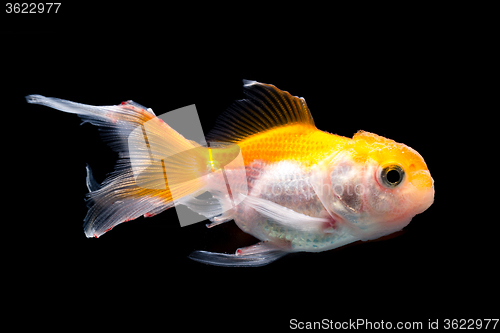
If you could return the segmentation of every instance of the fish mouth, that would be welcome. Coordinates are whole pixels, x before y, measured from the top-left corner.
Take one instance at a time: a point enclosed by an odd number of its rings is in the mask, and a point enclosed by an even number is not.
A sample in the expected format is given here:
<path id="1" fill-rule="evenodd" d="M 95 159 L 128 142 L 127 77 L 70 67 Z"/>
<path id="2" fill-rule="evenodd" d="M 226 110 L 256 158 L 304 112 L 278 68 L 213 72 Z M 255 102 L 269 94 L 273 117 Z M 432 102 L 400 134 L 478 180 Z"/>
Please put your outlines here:
<path id="1" fill-rule="evenodd" d="M 433 204 L 434 200 L 435 191 L 434 189 L 434 185 L 432 185 L 432 187 L 427 190 L 427 194 L 426 192 L 421 199 L 418 211 L 417 215 L 418 214 L 423 212 L 426 210 Z"/>
<path id="2" fill-rule="evenodd" d="M 410 183 L 411 187 L 411 194 L 406 196 L 406 200 L 412 204 L 413 206 L 412 210 L 414 215 L 422 213 L 426 210 L 433 204 L 434 200 L 435 190 L 434 185 L 434 181 L 431 176 L 430 178 L 432 185 L 426 189 L 418 188 L 414 184 Z"/>

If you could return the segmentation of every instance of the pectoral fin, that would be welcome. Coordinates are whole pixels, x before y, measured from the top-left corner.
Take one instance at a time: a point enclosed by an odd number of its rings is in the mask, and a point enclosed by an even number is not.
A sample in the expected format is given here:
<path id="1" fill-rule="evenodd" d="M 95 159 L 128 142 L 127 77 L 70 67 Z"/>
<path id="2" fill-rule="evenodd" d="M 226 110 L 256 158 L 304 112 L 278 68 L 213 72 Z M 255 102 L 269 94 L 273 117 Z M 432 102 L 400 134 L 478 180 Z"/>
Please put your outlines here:
<path id="1" fill-rule="evenodd" d="M 251 196 L 245 196 L 244 204 L 254 209 L 261 214 L 267 217 L 277 223 L 284 226 L 291 227 L 301 232 L 307 232 L 317 230 L 324 230 L 328 228 L 331 222 L 331 219 L 327 218 L 312 217 L 295 211 L 268 200 Z"/>

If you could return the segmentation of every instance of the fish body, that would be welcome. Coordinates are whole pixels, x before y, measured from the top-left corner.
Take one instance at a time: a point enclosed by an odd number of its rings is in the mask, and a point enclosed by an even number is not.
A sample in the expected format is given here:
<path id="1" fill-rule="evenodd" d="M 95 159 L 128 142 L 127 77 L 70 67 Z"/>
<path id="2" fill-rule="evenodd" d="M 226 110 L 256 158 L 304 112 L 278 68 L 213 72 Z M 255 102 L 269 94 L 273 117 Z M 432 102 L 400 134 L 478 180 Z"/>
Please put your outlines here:
<path id="1" fill-rule="evenodd" d="M 261 242 L 229 254 L 195 251 L 189 257 L 203 263 L 225 266 L 258 266 L 267 264 L 290 252 L 317 252 L 336 248 L 355 241 L 375 239 L 402 229 L 408 224 L 413 216 L 426 210 L 433 203 L 434 191 L 433 180 L 422 157 L 410 147 L 371 133 L 360 131 L 350 138 L 328 133 L 318 129 L 303 98 L 295 97 L 271 85 L 244 80 L 244 91 L 247 98 L 236 102 L 219 119 L 215 127 L 207 136 L 208 148 L 184 137 L 154 115 L 152 111 L 130 101 L 118 106 L 96 107 L 35 95 L 27 96 L 29 102 L 46 105 L 67 112 L 77 113 L 85 120 L 108 129 L 113 135 L 111 141 L 122 159 L 114 173 L 99 186 L 88 176 L 91 206 L 85 220 L 85 230 L 88 237 L 99 236 L 117 224 L 141 216 L 151 216 L 180 203 L 211 220 L 210 228 L 233 219 L 241 230 L 258 238 Z M 144 126 L 147 122 L 148 128 L 147 140 L 149 155 L 142 149 L 133 149 L 144 143 Z M 212 199 L 199 199 L 199 194 L 209 191 L 212 195 Z M 131 160 L 139 164 L 140 176 L 130 165 Z M 240 155 L 243 163 L 231 163 Z M 170 156 L 166 163 L 160 156 Z M 121 144 L 112 141 L 121 138 Z"/>

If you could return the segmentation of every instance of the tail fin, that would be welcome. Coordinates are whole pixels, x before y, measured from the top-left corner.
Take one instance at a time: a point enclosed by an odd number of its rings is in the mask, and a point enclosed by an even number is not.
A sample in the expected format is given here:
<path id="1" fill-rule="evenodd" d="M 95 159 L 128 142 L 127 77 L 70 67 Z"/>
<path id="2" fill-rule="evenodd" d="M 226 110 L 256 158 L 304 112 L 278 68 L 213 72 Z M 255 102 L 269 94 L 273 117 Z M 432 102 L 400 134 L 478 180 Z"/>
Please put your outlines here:
<path id="1" fill-rule="evenodd" d="M 88 203 L 89 210 L 84 220 L 84 229 L 87 237 L 98 237 L 120 223 L 134 219 L 142 215 L 151 216 L 174 206 L 174 199 L 203 190 L 205 185 L 202 176 L 209 161 L 203 154 L 177 154 L 183 151 L 200 151 L 198 144 L 185 138 L 156 116 L 153 111 L 131 101 L 124 102 L 115 106 L 92 106 L 55 98 L 46 97 L 39 95 L 28 95 L 27 99 L 28 103 L 43 105 L 66 112 L 78 114 L 84 121 L 99 126 L 104 140 L 108 142 L 111 148 L 119 153 L 119 160 L 114 170 L 100 186 L 94 181 L 88 168 L 87 184 L 89 184 Z M 169 183 L 167 182 L 165 156 L 175 156 L 169 159 Z"/>

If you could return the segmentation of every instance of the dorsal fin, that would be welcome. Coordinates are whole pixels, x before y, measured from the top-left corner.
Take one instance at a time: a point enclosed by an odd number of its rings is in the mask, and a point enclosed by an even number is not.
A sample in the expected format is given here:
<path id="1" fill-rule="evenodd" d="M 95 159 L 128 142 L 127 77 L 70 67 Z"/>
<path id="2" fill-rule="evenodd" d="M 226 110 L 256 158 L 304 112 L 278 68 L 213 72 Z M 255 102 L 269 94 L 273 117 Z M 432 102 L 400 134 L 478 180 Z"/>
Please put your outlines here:
<path id="1" fill-rule="evenodd" d="M 247 98 L 236 101 L 217 119 L 215 127 L 207 136 L 207 141 L 239 142 L 255 134 L 264 132 L 274 128 L 280 127 L 292 124 L 300 124 L 308 126 L 315 129 L 314 121 L 310 112 L 304 99 L 292 95 L 286 91 L 282 91 L 273 85 L 261 83 L 255 81 L 243 80 L 244 86 L 244 92 Z"/>

